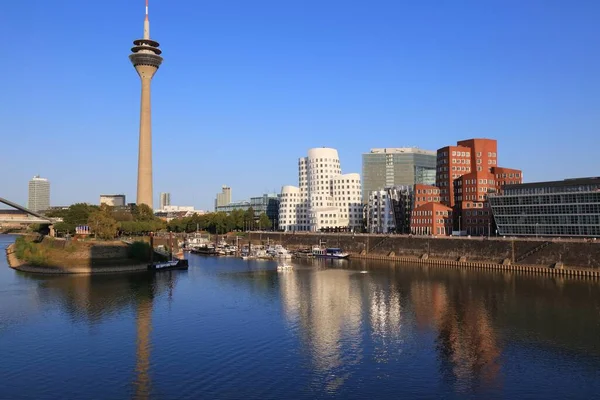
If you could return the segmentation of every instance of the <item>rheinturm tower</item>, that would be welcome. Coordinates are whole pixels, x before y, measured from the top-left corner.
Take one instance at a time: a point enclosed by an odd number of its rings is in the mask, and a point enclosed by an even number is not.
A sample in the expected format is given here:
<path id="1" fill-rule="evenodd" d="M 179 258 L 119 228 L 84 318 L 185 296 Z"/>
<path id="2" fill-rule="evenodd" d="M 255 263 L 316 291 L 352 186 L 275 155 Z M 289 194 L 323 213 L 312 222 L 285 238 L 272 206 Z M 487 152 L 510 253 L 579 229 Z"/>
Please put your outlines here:
<path id="1" fill-rule="evenodd" d="M 141 80 L 141 100 L 139 142 L 138 167 L 137 194 L 137 204 L 147 204 L 152 210 L 153 204 L 152 163 L 151 107 L 151 80 L 162 62 L 163 58 L 159 55 L 163 52 L 159 49 L 159 43 L 150 39 L 150 28 L 148 14 L 148 0 L 146 2 L 143 39 L 134 40 L 134 47 L 131 48 L 132 53 L 129 57 Z"/>

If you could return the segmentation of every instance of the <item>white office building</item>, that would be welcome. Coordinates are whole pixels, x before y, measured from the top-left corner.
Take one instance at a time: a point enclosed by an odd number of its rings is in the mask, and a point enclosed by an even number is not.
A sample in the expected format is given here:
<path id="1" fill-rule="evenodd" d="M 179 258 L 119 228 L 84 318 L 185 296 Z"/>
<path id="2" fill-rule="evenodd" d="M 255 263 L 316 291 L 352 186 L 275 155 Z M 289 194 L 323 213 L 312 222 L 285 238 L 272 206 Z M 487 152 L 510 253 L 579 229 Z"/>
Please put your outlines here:
<path id="1" fill-rule="evenodd" d="M 341 167 L 337 150 L 330 148 L 316 148 L 308 150 L 308 157 L 300 158 L 298 163 L 299 177 L 299 187 L 293 186 L 282 186 L 279 214 L 279 228 L 286 231 L 318 231 L 330 229 L 339 229 L 358 230 L 362 229 L 363 211 L 361 200 L 361 186 L 360 175 L 356 173 L 342 174 Z"/>
<path id="2" fill-rule="evenodd" d="M 369 191 L 367 198 L 367 203 L 365 211 L 366 228 L 369 233 L 410 233 L 410 218 L 412 210 L 413 196 L 413 187 L 409 186 L 391 186 L 379 190 Z"/>
<path id="3" fill-rule="evenodd" d="M 123 194 L 120 194 L 116 195 L 100 195 L 100 205 L 105 204 L 109 206 L 116 207 L 124 207 L 126 204 L 126 196 Z"/>
<path id="4" fill-rule="evenodd" d="M 37 175 L 32 178 L 29 182 L 28 189 L 28 209 L 32 211 L 37 212 L 41 211 L 48 210 L 50 206 L 50 184 L 48 180 Z"/>

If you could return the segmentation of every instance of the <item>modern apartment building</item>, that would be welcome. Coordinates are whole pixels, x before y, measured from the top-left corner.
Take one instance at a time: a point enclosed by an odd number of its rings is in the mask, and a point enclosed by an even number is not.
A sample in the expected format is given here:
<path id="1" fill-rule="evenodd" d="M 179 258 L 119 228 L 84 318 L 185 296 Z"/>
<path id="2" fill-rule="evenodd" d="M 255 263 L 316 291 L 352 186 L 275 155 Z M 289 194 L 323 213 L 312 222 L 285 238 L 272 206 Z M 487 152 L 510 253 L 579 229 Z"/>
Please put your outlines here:
<path id="1" fill-rule="evenodd" d="M 123 194 L 118 194 L 114 195 L 100 195 L 100 205 L 105 204 L 109 206 L 116 207 L 122 207 L 126 206 L 126 196 Z"/>
<path id="2" fill-rule="evenodd" d="M 308 151 L 308 156 L 299 159 L 298 163 L 299 179 L 299 186 L 282 186 L 281 201 L 279 211 L 279 228 L 286 231 L 319 231 L 328 229 L 361 230 L 363 222 L 363 207 L 361 201 L 361 181 L 358 173 L 342 174 L 337 150 L 330 148 L 313 148 Z"/>
<path id="3" fill-rule="evenodd" d="M 160 195 L 159 203 L 160 209 L 165 209 L 166 207 L 171 205 L 171 197 L 170 193 L 162 192 Z"/>
<path id="4" fill-rule="evenodd" d="M 561 181 L 541 182 L 511 185 L 507 185 L 502 193 L 493 193 L 489 195 L 489 200 L 499 235 L 514 236 L 600 237 L 600 177 L 569 179 Z"/>
<path id="5" fill-rule="evenodd" d="M 366 226 L 367 232 L 372 233 L 410 233 L 410 217 L 412 209 L 413 199 L 413 188 L 410 186 L 396 186 L 370 192 L 365 210 Z"/>
<path id="6" fill-rule="evenodd" d="M 436 181 L 436 152 L 408 147 L 410 148 L 375 148 L 362 155 L 362 181 L 363 201 L 366 205 L 370 193 L 387 187 L 398 186 L 412 186 L 416 184 L 422 184 L 433 185 Z"/>
<path id="7" fill-rule="evenodd" d="M 218 193 L 216 197 L 215 204 L 215 211 L 217 211 L 218 207 L 220 207 L 228 205 L 231 201 L 232 197 L 231 196 L 231 188 L 223 184 L 221 193 Z"/>
<path id="8" fill-rule="evenodd" d="M 45 178 L 41 178 L 38 174 L 29 181 L 28 188 L 28 207 L 31 211 L 38 212 L 46 210 L 50 207 L 50 182 Z"/>

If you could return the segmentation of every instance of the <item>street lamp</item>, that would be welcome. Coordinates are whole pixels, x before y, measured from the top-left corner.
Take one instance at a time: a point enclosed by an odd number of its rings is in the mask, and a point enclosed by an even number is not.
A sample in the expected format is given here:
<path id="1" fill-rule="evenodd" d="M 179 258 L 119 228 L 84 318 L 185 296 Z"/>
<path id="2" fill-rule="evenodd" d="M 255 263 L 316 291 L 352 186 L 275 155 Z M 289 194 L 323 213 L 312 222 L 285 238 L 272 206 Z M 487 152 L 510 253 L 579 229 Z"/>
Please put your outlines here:
<path id="1" fill-rule="evenodd" d="M 462 236 L 461 225 L 461 220 L 462 216 L 460 214 L 459 217 L 459 236 Z"/>
<path id="2" fill-rule="evenodd" d="M 535 229 L 535 233 L 537 239 L 538 237 L 538 227 L 539 223 L 536 222 Z"/>
<path id="3" fill-rule="evenodd" d="M 490 237 L 491 231 L 491 223 L 488 219 L 488 237 Z"/>

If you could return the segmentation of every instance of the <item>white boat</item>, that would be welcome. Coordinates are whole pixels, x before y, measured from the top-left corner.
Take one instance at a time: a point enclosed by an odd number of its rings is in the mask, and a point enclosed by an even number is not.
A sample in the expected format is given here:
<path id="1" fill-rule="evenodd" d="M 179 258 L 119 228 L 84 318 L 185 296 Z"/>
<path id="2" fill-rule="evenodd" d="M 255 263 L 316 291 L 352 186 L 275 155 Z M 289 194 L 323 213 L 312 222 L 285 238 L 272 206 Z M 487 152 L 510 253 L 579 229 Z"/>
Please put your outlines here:
<path id="1" fill-rule="evenodd" d="M 293 265 L 285 263 L 277 266 L 277 270 L 280 271 L 288 271 L 293 270 Z"/>

